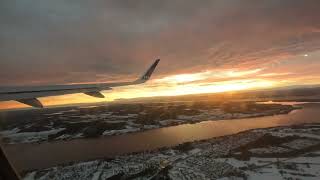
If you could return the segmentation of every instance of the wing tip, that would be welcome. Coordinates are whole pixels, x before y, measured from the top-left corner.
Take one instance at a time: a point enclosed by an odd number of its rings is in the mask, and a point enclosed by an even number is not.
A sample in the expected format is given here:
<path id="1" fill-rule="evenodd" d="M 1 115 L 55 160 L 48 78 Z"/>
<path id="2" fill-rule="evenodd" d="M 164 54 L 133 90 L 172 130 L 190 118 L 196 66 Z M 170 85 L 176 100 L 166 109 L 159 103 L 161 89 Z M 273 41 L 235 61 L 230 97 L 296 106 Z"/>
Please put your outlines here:
<path id="1" fill-rule="evenodd" d="M 144 81 L 146 81 L 150 79 L 150 78 L 157 66 L 160 61 L 160 58 L 159 58 L 154 61 L 154 62 L 143 75 L 140 79 Z"/>

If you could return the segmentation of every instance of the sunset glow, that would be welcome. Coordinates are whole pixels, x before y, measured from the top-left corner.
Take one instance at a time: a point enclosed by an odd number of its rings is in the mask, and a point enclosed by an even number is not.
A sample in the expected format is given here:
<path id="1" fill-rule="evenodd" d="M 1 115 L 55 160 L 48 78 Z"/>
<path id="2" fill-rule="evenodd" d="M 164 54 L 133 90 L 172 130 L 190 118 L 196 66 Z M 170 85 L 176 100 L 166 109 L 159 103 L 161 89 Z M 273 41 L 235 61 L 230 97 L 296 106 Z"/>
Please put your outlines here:
<path id="1" fill-rule="evenodd" d="M 288 59 L 288 64 L 285 60 L 283 64 L 271 68 L 267 66 L 263 68 L 246 69 L 242 70 L 238 69 L 216 69 L 192 73 L 170 75 L 159 78 L 154 78 L 145 84 L 133 86 L 115 88 L 110 91 L 104 91 L 103 94 L 107 97 L 104 99 L 95 98 L 82 94 L 77 94 L 44 98 L 40 98 L 43 103 L 47 106 L 54 105 L 58 105 L 82 103 L 89 103 L 113 101 L 119 99 L 126 99 L 144 97 L 167 96 L 174 96 L 191 94 L 212 93 L 229 92 L 233 91 L 261 89 L 276 87 L 280 87 L 285 85 L 306 84 L 313 84 L 320 80 L 320 76 L 300 76 L 296 77 L 297 74 L 302 73 L 305 68 L 320 68 L 318 63 L 314 63 L 311 59 L 307 65 L 298 58 Z M 27 107 L 27 106 L 13 101 L 0 103 L 0 109 L 5 109 Z M 314 53 L 319 56 L 320 53 Z"/>
<path id="2" fill-rule="evenodd" d="M 238 71 L 229 71 L 222 73 L 215 73 L 211 71 L 191 74 L 182 74 L 174 75 L 152 80 L 144 85 L 139 85 L 120 88 L 116 88 L 111 91 L 106 91 L 102 93 L 108 98 L 104 99 L 94 98 L 86 95 L 80 94 L 50 97 L 40 99 L 47 105 L 59 105 L 63 104 L 86 103 L 113 101 L 119 99 L 126 99 L 142 97 L 169 96 L 174 96 L 191 94 L 212 93 L 226 92 L 233 91 L 253 89 L 268 88 L 278 84 L 274 81 L 262 79 L 252 79 L 230 80 L 219 81 L 213 82 L 209 80 L 213 77 L 218 77 L 223 74 L 228 75 L 225 77 L 234 76 L 240 77 L 259 72 L 257 69 L 252 71 L 246 71 L 242 72 Z M 2 103 L 1 109 L 23 107 L 27 106 L 14 102 Z"/>
<path id="3" fill-rule="evenodd" d="M 49 1 L 16 3 L 15 1 L 3 1 L 2 6 L 4 10 L 2 15 L 3 21 L 0 32 L 1 43 L 0 64 L 0 86 L 23 86 L 79 84 L 131 81 L 139 77 L 155 59 L 162 59 L 150 80 L 145 84 L 134 86 L 114 88 L 109 91 L 103 91 L 105 99 L 94 98 L 83 94 L 78 94 L 39 98 L 45 106 L 79 103 L 106 102 L 121 99 L 160 96 L 173 96 L 191 94 L 212 93 L 291 86 L 316 85 L 320 83 L 320 27 L 318 22 L 320 14 L 315 1 L 266 2 L 240 1 L 234 2 L 216 1 L 207 1 L 200 3 L 196 1 L 180 2 L 149 2 L 121 3 L 110 1 L 95 3 L 64 1 Z M 14 101 L 0 102 L 0 110 L 26 106 Z"/>
<path id="4" fill-rule="evenodd" d="M 195 81 L 204 79 L 211 73 L 209 72 L 205 72 L 203 73 L 186 74 L 181 74 L 177 75 L 169 76 L 159 79 L 155 80 L 157 82 L 161 82 L 178 83 L 182 83 Z"/>
<path id="5" fill-rule="evenodd" d="M 320 0 L 169 0 L 108 0 L 104 1 L 50 0 L 0 0 L 0 178 L 38 180 L 42 179 L 71 180 L 96 179 L 320 179 L 320 174 L 320 38 Z"/>

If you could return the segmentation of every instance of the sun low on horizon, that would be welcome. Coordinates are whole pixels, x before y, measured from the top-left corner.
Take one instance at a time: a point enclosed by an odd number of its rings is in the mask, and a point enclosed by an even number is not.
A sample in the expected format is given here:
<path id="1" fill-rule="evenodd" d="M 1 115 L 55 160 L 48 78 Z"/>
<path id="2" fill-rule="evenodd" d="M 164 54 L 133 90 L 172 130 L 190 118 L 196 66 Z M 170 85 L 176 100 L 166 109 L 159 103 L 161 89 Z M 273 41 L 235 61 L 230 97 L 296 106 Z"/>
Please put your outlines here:
<path id="1" fill-rule="evenodd" d="M 168 96 L 175 96 L 195 94 L 232 92 L 249 90 L 266 89 L 298 84 L 302 84 L 301 79 L 291 75 L 299 73 L 297 71 L 293 72 L 288 71 L 284 72 L 275 71 L 275 67 L 270 68 L 266 66 L 263 68 L 259 68 L 242 70 L 233 68 L 229 69 L 208 70 L 192 73 L 186 73 L 163 76 L 163 77 L 156 76 L 145 84 L 139 85 L 135 85 L 124 87 L 120 87 L 107 91 L 101 91 L 107 98 L 96 98 L 85 95 L 81 93 L 77 94 L 40 98 L 43 103 L 47 106 L 58 105 L 64 105 L 82 103 L 89 103 L 108 102 L 123 99 L 128 99 L 145 97 Z M 12 101 L 0 102 L 0 109 L 11 109 L 28 107 L 28 106 Z M 316 84 L 318 79 L 315 75 L 311 78 L 303 78 L 305 85 L 312 84 Z M 299 57 L 291 58 L 290 61 L 297 61 L 298 64 L 304 63 L 306 55 L 302 55 L 302 59 Z M 318 52 L 311 55 L 313 56 L 317 56 Z M 283 69 L 279 65 L 278 69 Z M 271 68 L 274 72 L 270 72 Z M 294 67 L 285 67 L 290 68 Z"/>
<path id="2" fill-rule="evenodd" d="M 82 94 L 65 95 L 40 98 L 45 106 L 116 101 L 120 99 L 161 96 L 175 96 L 192 94 L 219 93 L 283 87 L 320 84 L 320 23 L 320 11 L 316 8 L 319 4 L 315 1 L 307 1 L 273 0 L 261 2 L 236 0 L 232 1 L 204 1 L 200 3 L 196 1 L 147 1 L 129 2 L 107 1 L 103 2 L 67 1 L 29 1 L 19 2 L 6 0 L 0 2 L 1 21 L 0 38 L 0 88 L 13 85 L 24 86 L 66 84 L 78 84 L 126 81 L 134 79 L 143 73 L 148 65 L 155 59 L 160 58 L 160 63 L 151 78 L 146 84 L 124 87 L 118 87 L 111 90 L 102 92 L 107 98 L 95 98 Z M 2 101 L 0 105 L 0 109 L 28 107 L 15 101 Z"/>
<path id="3" fill-rule="evenodd" d="M 58 96 L 48 97 L 44 98 L 40 98 L 43 103 L 47 106 L 58 105 L 64 105 L 80 103 L 88 103 L 105 102 L 114 101 L 120 99 L 128 99 L 145 97 L 168 96 L 174 96 L 194 94 L 213 93 L 217 93 L 234 91 L 254 89 L 267 88 L 274 87 L 276 83 L 272 81 L 268 80 L 260 79 L 252 79 L 234 80 L 218 82 L 196 82 L 192 80 L 197 78 L 197 74 L 183 74 L 179 75 L 169 76 L 160 79 L 156 79 L 152 80 L 145 85 L 135 85 L 123 88 L 116 88 L 112 90 L 108 91 L 101 91 L 107 97 L 103 99 L 91 97 L 83 94 L 78 94 Z M 0 103 L 0 109 L 7 109 L 29 107 L 20 103 L 11 101 Z"/>

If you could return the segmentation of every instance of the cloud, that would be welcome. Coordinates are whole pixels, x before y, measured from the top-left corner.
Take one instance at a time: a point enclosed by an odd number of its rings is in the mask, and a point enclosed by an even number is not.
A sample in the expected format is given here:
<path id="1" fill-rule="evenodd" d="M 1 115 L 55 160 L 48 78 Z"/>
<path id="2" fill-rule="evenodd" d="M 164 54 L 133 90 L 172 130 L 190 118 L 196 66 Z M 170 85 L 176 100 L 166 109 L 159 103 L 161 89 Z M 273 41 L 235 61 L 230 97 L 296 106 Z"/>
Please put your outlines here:
<path id="1" fill-rule="evenodd" d="M 272 73 L 260 74 L 259 76 L 263 77 L 267 77 L 280 76 L 292 75 L 293 73 L 288 72 L 286 73 Z"/>
<path id="2" fill-rule="evenodd" d="M 238 69 L 242 70 L 263 69 L 271 64 L 276 64 L 300 54 L 319 50 L 320 44 L 320 12 L 317 8 L 320 4 L 318 0 L 301 1 L 297 0 L 266 0 L 260 1 L 250 0 L 202 1 L 198 2 L 193 0 L 179 1 L 166 0 L 162 1 L 151 0 L 125 1 L 64 1 L 60 0 L 54 1 L 45 0 L 41 1 L 32 0 L 28 1 L 4 0 L 0 2 L 0 85 L 19 84 L 39 84 L 92 82 L 135 78 L 156 58 L 160 57 L 162 61 L 155 75 L 159 78 L 177 74 L 185 74 L 204 71 L 215 71 L 221 69 Z"/>

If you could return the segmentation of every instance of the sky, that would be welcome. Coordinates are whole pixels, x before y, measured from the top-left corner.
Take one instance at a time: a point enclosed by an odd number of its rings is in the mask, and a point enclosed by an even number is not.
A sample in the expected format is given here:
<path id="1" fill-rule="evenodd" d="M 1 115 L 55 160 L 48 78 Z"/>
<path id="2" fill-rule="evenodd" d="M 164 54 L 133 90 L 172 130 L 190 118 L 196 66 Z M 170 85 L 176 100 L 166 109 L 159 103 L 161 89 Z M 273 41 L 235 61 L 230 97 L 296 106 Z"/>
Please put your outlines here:
<path id="1" fill-rule="evenodd" d="M 158 57 L 161 61 L 151 81 L 146 84 L 132 87 L 117 88 L 112 91 L 104 92 L 108 100 L 148 96 L 194 94 L 296 85 L 320 84 L 320 19 L 320 0 L 204 0 L 199 1 L 189 0 L 138 0 L 134 1 L 114 0 L 103 1 L 93 0 L 54 0 L 0 0 L 0 86 L 88 83 L 134 80 Z M 86 102 L 107 101 L 78 94 L 58 97 L 43 98 L 44 104 L 50 105 Z M 21 107 L 17 102 L 1 102 L 0 108 Z"/>

